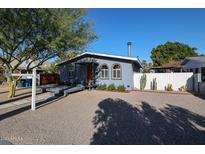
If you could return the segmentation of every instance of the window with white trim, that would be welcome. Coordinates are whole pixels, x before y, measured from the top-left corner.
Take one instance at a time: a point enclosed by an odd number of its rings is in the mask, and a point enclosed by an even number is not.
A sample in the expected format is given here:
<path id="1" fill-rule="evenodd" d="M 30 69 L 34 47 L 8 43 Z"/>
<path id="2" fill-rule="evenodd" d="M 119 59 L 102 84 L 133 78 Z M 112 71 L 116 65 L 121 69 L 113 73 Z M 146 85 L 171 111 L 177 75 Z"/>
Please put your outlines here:
<path id="1" fill-rule="evenodd" d="M 112 78 L 115 79 L 121 79 L 121 66 L 119 64 L 115 64 L 114 66 L 113 64 L 112 73 Z"/>
<path id="2" fill-rule="evenodd" d="M 105 64 L 104 63 L 101 67 L 101 79 L 108 79 L 109 78 L 108 75 L 108 66 Z"/>

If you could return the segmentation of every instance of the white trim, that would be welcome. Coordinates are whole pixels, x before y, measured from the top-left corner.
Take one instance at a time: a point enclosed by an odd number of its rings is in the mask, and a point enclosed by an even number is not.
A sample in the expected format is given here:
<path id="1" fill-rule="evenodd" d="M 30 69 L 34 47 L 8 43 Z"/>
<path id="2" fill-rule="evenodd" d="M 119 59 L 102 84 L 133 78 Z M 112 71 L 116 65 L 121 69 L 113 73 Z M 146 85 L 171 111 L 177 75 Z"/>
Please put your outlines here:
<path id="1" fill-rule="evenodd" d="M 85 52 L 69 60 L 64 61 L 57 64 L 58 65 L 62 64 L 69 61 L 82 56 L 87 55 L 99 56 L 113 58 L 121 59 L 125 60 L 129 60 L 137 62 L 142 66 L 138 58 L 128 57 L 122 56 L 118 56 L 106 54 L 97 53 L 89 52 Z"/>
<path id="2" fill-rule="evenodd" d="M 116 63 L 112 65 L 112 79 L 115 80 L 122 80 L 122 68 L 120 64 Z M 120 68 L 114 69 L 114 66 L 118 65 L 119 65 Z M 120 77 L 117 77 L 117 72 L 120 71 Z M 116 77 L 114 77 L 114 76 L 114 71 L 116 75 Z"/>
<path id="3" fill-rule="evenodd" d="M 36 77 L 37 73 L 36 75 L 36 70 L 34 67 L 33 71 L 32 82 L 32 99 L 31 110 L 33 110 L 33 112 L 36 108 Z"/>
<path id="4" fill-rule="evenodd" d="M 86 52 L 83 54 L 88 54 L 93 55 L 106 57 L 115 58 L 128 60 L 137 61 L 138 63 L 138 59 L 137 58 L 129 57 L 122 56 L 110 55 L 106 54 L 94 53 L 90 52 Z"/>
<path id="5" fill-rule="evenodd" d="M 104 63 L 104 65 L 103 63 L 100 67 L 100 78 L 103 80 L 109 80 L 109 69 L 108 65 Z M 106 69 L 102 69 L 103 66 L 106 66 L 108 68 Z M 106 73 L 105 73 L 107 70 L 107 78 L 105 75 Z M 103 78 L 102 73 L 103 72 L 104 72 L 104 76 Z"/>
<path id="6" fill-rule="evenodd" d="M 21 76 L 26 77 L 24 76 L 28 77 L 32 77 L 34 75 L 32 74 L 11 74 L 11 76 Z"/>

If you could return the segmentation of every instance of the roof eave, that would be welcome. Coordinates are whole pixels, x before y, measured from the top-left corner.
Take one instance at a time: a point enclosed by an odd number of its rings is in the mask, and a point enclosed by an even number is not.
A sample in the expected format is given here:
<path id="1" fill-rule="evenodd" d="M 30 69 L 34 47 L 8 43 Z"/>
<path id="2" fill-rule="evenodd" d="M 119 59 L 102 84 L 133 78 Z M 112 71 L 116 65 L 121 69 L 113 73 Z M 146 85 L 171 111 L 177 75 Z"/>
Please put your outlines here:
<path id="1" fill-rule="evenodd" d="M 103 54 L 93 53 L 89 52 L 85 52 L 71 59 L 67 60 L 64 61 L 57 64 L 55 65 L 59 65 L 57 66 L 64 64 L 65 63 L 69 63 L 69 62 L 74 60 L 80 57 L 85 55 L 98 56 L 104 57 L 113 58 L 119 59 L 132 61 L 137 62 L 142 68 L 142 65 L 138 58 L 126 57 L 119 56 L 115 56 Z"/>

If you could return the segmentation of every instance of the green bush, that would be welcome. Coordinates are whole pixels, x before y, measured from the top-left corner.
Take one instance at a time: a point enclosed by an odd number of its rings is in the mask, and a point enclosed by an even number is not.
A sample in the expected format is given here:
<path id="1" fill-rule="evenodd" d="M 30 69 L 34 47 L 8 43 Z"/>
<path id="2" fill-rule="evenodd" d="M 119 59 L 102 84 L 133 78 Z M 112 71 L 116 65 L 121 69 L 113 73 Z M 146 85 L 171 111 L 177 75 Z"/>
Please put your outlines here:
<path id="1" fill-rule="evenodd" d="M 107 89 L 107 85 L 105 84 L 99 84 L 97 87 L 97 89 L 102 90 L 106 90 Z"/>
<path id="2" fill-rule="evenodd" d="M 168 91 L 173 91 L 172 84 L 168 84 L 167 88 L 165 89 Z"/>
<path id="3" fill-rule="evenodd" d="M 145 74 L 144 73 L 141 77 L 140 82 L 140 89 L 143 90 L 144 90 L 145 86 L 146 86 L 147 78 Z"/>
<path id="4" fill-rule="evenodd" d="M 124 85 L 119 85 L 118 87 L 117 85 L 117 90 L 120 91 L 125 91 L 126 89 Z"/>
<path id="5" fill-rule="evenodd" d="M 111 84 L 106 88 L 109 90 L 116 90 L 115 84 Z"/>
<path id="6" fill-rule="evenodd" d="M 179 91 L 183 92 L 186 91 L 187 91 L 187 87 L 185 86 L 181 86 L 179 89 Z"/>

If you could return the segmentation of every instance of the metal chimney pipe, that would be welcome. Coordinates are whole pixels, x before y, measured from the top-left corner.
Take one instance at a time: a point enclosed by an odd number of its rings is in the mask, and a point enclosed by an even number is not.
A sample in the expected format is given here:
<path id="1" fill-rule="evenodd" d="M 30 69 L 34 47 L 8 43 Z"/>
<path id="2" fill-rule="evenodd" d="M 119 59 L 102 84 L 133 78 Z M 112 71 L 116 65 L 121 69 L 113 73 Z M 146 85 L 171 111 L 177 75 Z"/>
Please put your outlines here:
<path id="1" fill-rule="evenodd" d="M 128 57 L 131 57 L 131 42 L 127 42 L 128 50 Z"/>

